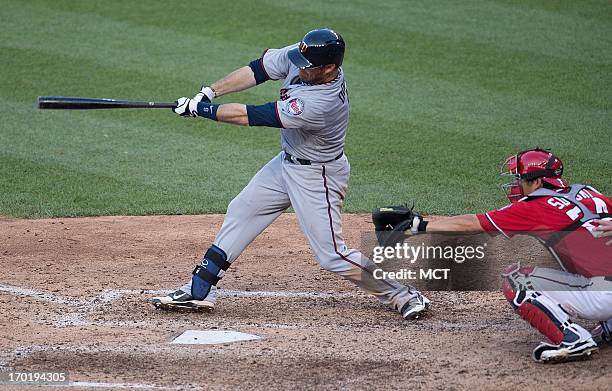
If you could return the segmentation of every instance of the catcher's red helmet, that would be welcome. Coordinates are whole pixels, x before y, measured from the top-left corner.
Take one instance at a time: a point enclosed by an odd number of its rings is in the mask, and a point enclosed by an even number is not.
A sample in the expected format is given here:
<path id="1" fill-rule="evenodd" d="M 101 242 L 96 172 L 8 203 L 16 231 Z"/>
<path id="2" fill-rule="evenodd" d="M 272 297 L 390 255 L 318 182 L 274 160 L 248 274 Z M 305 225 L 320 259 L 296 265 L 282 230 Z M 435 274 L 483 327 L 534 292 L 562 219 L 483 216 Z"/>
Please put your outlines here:
<path id="1" fill-rule="evenodd" d="M 502 167 L 502 175 L 511 176 L 515 179 L 511 182 L 503 185 L 502 186 L 508 198 L 511 202 L 515 202 L 519 199 L 525 196 L 519 184 L 519 179 L 529 180 L 533 180 L 537 178 L 542 178 L 544 182 L 553 187 L 560 188 L 566 188 L 570 185 L 561 177 L 563 173 L 563 165 L 560 159 L 554 155 L 549 151 L 537 148 L 520 152 L 507 158 Z"/>

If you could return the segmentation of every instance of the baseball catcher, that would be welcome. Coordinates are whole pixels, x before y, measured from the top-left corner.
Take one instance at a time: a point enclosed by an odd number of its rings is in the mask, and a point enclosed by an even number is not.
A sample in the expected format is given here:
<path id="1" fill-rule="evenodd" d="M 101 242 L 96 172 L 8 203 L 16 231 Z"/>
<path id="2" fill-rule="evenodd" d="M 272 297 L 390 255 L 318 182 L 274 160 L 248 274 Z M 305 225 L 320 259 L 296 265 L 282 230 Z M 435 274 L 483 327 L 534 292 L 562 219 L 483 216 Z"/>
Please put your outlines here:
<path id="1" fill-rule="evenodd" d="M 423 233 L 485 233 L 509 238 L 518 234 L 533 235 L 545 246 L 561 266 L 561 270 L 515 264 L 508 267 L 503 274 L 502 291 L 518 315 L 528 322 L 551 341 L 539 344 L 533 351 L 533 359 L 538 362 L 563 361 L 591 356 L 598 348 L 598 344 L 609 343 L 612 338 L 612 247 L 607 245 L 605 236 L 610 228 L 612 201 L 592 187 L 580 184 L 569 185 L 562 177 L 563 165 L 560 159 L 548 151 L 536 148 L 512 155 L 504 163 L 502 174 L 511 178 L 511 182 L 503 186 L 511 203 L 501 209 L 481 214 L 470 214 L 428 221 L 410 208 L 398 206 L 375 209 L 372 215 L 380 245 L 390 245 L 408 236 Z M 598 321 L 599 325 L 590 332 L 571 319 L 575 317 Z"/>

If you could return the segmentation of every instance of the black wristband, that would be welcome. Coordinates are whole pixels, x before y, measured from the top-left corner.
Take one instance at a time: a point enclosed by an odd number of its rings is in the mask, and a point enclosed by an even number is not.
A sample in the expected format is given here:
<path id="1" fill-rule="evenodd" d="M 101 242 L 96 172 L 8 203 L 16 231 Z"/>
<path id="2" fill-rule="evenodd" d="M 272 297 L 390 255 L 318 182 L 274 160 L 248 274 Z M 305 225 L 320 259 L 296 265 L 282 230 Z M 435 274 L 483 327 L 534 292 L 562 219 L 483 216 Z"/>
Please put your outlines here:
<path id="1" fill-rule="evenodd" d="M 212 120 L 217 121 L 217 110 L 219 105 L 217 104 L 210 103 L 204 102 L 199 102 L 197 105 L 197 112 L 198 116 L 207 118 Z"/>

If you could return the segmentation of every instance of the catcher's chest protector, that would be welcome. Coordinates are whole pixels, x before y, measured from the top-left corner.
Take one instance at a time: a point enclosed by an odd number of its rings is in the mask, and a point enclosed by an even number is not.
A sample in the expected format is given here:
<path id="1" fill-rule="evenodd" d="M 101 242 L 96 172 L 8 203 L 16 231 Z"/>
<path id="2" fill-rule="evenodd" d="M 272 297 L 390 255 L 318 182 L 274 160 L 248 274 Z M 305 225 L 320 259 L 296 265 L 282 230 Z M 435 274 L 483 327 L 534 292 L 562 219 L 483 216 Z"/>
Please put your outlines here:
<path id="1" fill-rule="evenodd" d="M 570 192 L 560 193 L 551 190 L 542 188 L 530 194 L 527 200 L 542 197 L 552 197 L 566 205 L 572 204 L 574 208 L 568 208 L 566 214 L 572 221 L 562 229 L 554 232 L 540 232 L 534 233 L 564 270 L 589 277 L 594 276 L 607 276 L 612 275 L 612 247 L 606 246 L 605 239 L 596 237 L 594 233 L 595 225 L 589 223 L 595 219 L 612 217 L 609 212 L 610 204 L 607 198 L 588 186 L 580 184 L 571 185 Z M 586 205 L 592 204 L 591 209 Z M 588 204 L 583 201 L 590 200 Z"/>

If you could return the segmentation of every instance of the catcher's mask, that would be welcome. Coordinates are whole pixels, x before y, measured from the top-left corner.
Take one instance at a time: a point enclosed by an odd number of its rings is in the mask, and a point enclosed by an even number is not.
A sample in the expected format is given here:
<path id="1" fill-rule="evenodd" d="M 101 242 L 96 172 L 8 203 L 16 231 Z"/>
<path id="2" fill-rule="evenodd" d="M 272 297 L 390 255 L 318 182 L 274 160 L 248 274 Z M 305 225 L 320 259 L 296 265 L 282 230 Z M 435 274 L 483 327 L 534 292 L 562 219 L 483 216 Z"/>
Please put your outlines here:
<path id="1" fill-rule="evenodd" d="M 523 151 L 509 157 L 505 161 L 502 166 L 501 173 L 502 176 L 510 176 L 514 179 L 510 182 L 502 185 L 502 189 L 511 203 L 515 202 L 524 197 L 523 191 L 519 183 L 520 179 L 530 181 L 540 177 L 549 185 L 555 188 L 566 188 L 570 185 L 561 177 L 563 173 L 563 165 L 560 159 L 547 150 L 536 148 Z"/>

